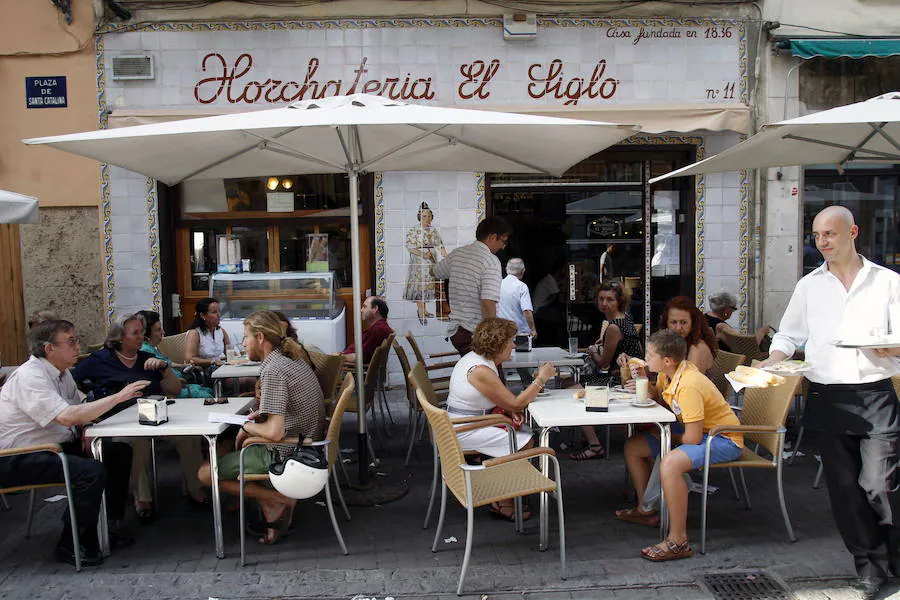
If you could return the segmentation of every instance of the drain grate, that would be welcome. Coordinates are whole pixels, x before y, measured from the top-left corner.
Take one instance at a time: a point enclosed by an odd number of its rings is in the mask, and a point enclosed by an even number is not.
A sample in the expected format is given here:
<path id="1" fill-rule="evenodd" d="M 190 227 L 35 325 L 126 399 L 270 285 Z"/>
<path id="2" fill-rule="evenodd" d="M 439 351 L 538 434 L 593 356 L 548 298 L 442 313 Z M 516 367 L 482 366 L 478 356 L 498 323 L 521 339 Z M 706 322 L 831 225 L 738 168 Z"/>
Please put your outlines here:
<path id="1" fill-rule="evenodd" d="M 794 594 L 770 574 L 764 571 L 732 571 L 728 572 L 709 573 L 700 575 L 699 580 L 708 591 L 718 600 L 795 600 Z"/>

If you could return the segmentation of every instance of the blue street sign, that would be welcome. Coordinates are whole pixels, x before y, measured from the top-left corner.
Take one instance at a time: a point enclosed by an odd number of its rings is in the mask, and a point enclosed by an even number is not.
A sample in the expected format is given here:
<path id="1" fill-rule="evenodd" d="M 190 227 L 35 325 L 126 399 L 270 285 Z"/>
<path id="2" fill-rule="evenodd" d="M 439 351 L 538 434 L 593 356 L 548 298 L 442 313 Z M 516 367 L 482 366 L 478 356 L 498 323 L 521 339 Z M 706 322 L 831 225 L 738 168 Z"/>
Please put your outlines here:
<path id="1" fill-rule="evenodd" d="M 26 108 L 63 108 L 67 107 L 67 99 L 66 76 L 49 76 L 45 77 L 25 77 Z"/>

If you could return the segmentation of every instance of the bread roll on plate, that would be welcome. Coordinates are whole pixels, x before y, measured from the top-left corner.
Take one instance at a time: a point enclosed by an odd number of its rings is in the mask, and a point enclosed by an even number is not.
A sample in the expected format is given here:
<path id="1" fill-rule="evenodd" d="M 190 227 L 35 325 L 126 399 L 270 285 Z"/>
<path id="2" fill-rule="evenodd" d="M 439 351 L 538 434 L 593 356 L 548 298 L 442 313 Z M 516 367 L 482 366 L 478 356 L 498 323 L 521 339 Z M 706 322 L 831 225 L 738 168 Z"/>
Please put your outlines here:
<path id="1" fill-rule="evenodd" d="M 754 367 L 738 366 L 734 371 L 728 374 L 733 380 L 746 386 L 761 388 L 780 385 L 786 381 L 783 377 Z"/>

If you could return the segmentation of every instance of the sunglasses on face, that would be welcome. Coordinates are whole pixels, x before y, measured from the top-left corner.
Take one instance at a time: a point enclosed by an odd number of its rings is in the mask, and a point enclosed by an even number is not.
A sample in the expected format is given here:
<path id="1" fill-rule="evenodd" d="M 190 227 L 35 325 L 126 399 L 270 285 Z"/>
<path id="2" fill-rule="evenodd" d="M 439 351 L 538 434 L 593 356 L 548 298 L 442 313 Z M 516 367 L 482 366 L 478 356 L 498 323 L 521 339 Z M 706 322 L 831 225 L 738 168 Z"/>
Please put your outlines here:
<path id="1" fill-rule="evenodd" d="M 220 404 L 224 404 L 228 403 L 228 399 L 225 397 L 217 398 L 207 397 L 209 398 L 204 398 L 203 403 L 205 406 L 212 405 Z"/>

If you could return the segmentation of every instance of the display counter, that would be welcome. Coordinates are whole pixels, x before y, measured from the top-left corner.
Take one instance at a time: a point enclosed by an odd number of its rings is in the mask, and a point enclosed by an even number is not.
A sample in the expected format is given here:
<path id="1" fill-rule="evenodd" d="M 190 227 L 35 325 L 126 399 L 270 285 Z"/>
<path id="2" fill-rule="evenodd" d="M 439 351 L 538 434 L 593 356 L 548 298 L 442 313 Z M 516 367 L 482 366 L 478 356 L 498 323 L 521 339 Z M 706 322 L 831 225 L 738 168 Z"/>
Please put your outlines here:
<path id="1" fill-rule="evenodd" d="M 235 274 L 217 273 L 212 275 L 210 281 L 210 296 L 220 300 L 221 325 L 234 345 L 243 341 L 243 320 L 254 311 L 261 310 L 279 311 L 289 318 L 304 344 L 316 346 L 326 353 L 340 352 L 346 347 L 345 310 L 344 302 L 336 295 L 334 271 L 316 272 L 246 273 Z"/>

